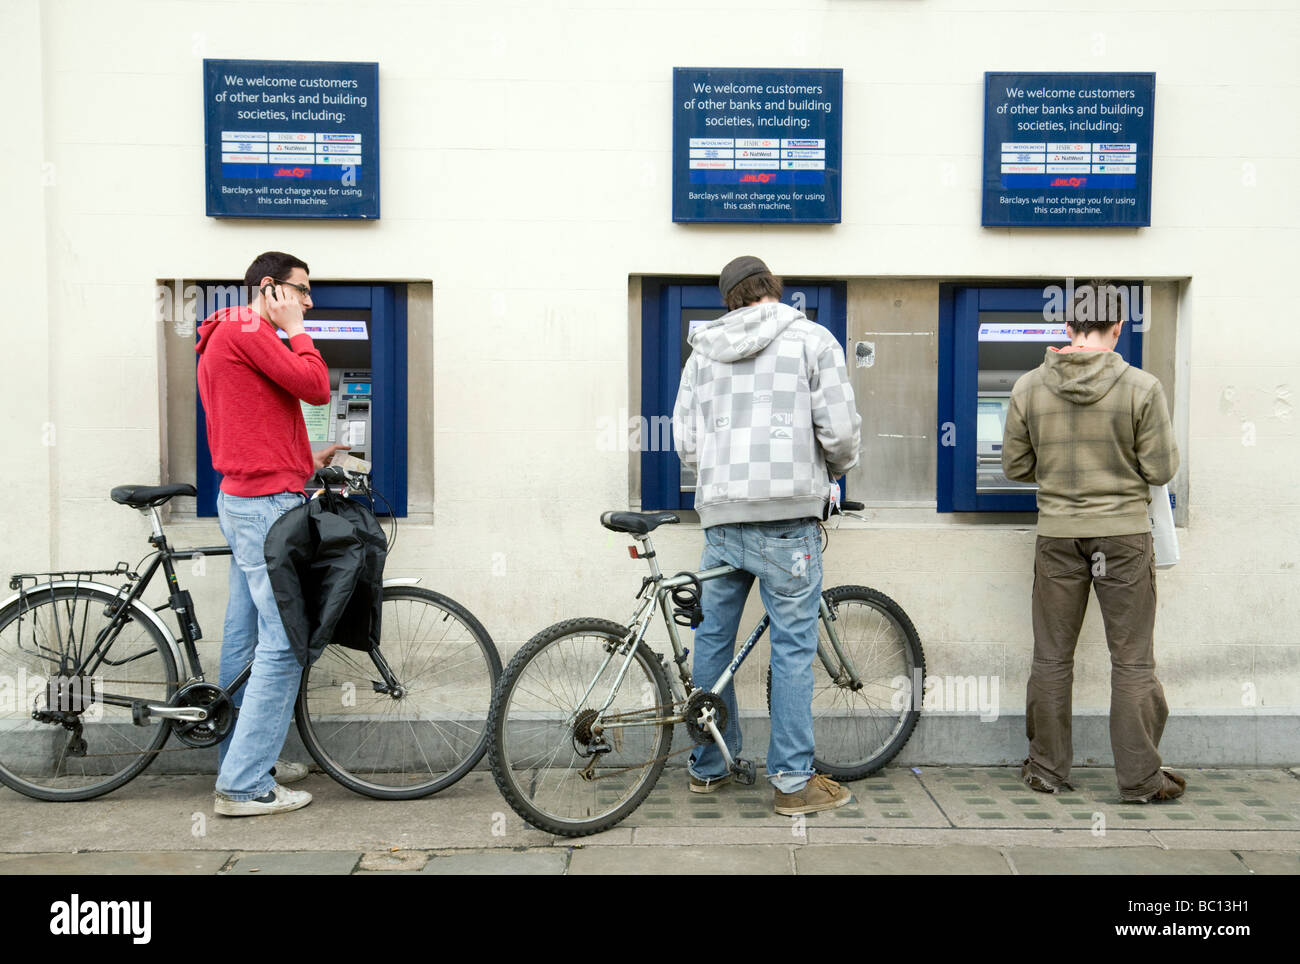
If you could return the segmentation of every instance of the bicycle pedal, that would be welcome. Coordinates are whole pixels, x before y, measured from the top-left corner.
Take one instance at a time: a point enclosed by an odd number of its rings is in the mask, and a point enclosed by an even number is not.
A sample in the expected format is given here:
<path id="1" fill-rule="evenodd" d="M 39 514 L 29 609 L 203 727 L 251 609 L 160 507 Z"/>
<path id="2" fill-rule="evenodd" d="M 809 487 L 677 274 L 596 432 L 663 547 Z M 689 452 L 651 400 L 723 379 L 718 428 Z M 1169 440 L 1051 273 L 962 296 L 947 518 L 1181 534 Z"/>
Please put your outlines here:
<path id="1" fill-rule="evenodd" d="M 736 783 L 747 786 L 754 785 L 756 778 L 756 767 L 753 761 L 741 759 L 736 759 L 732 767 L 732 774 Z"/>

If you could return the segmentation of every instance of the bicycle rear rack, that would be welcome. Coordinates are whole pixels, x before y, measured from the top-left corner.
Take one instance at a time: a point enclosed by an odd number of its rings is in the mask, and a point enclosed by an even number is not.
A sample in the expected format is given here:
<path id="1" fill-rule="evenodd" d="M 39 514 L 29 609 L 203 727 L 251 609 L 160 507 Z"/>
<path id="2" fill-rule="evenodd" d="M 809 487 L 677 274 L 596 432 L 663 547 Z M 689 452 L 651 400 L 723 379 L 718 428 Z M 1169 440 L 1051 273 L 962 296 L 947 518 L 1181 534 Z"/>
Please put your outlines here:
<path id="1" fill-rule="evenodd" d="M 37 627 L 32 624 L 30 639 L 25 642 L 23 636 L 23 626 L 28 613 L 35 609 L 30 597 L 52 583 L 72 583 L 72 595 L 63 599 L 63 611 L 69 618 L 75 615 L 78 604 L 84 598 L 89 599 L 91 586 L 96 576 L 118 577 L 127 580 L 115 590 L 115 602 L 109 602 L 105 608 L 105 615 L 112 619 L 116 618 L 130 594 L 131 585 L 140 578 L 139 573 L 131 569 L 126 561 L 119 561 L 113 569 L 73 570 L 12 574 L 9 581 L 10 589 L 18 592 L 19 613 L 16 644 L 20 650 L 28 651 L 57 665 L 57 673 L 65 672 L 65 655 L 42 644 L 37 637 Z M 110 660 L 104 660 L 114 666 L 120 663 Z M 59 617 L 57 608 L 54 614 L 56 621 Z M 82 592 L 83 585 L 87 591 L 83 598 Z M 57 633 L 62 638 L 62 629 Z M 55 679 L 52 674 L 51 687 Z"/>
<path id="2" fill-rule="evenodd" d="M 139 579 L 139 573 L 130 569 L 129 564 L 120 560 L 113 569 L 75 570 L 12 574 L 9 580 L 9 588 L 24 595 L 28 591 L 46 583 L 71 581 L 78 585 L 84 580 L 90 582 L 90 577 L 102 575 L 125 577 L 130 583 Z M 27 585 L 30 580 L 31 586 Z"/>
<path id="3" fill-rule="evenodd" d="M 125 561 L 119 561 L 114 569 L 82 570 L 65 570 L 61 571 L 15 574 L 10 576 L 9 588 L 17 592 L 20 609 L 19 636 L 18 644 L 21 648 L 22 619 L 33 607 L 29 597 L 31 593 L 39 591 L 44 586 L 54 583 L 72 583 L 72 596 L 66 601 L 74 612 L 81 597 L 83 584 L 88 589 L 96 576 L 112 576 L 125 578 L 126 582 L 116 589 L 117 602 L 113 612 L 105 612 L 113 617 L 128 597 L 131 584 L 140 578 L 138 572 L 132 570 Z"/>

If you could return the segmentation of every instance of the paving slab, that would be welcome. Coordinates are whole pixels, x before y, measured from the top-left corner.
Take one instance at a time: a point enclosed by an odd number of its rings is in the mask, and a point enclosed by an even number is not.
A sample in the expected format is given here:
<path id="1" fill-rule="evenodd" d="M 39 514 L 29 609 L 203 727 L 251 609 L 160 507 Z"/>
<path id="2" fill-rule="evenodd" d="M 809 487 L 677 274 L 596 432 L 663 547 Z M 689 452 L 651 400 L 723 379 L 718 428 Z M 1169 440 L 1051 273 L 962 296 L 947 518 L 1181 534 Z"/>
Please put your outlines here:
<path id="1" fill-rule="evenodd" d="M 758 844 L 781 845 L 801 845 L 808 842 L 808 824 L 801 828 L 788 817 L 781 817 L 781 823 L 774 826 L 737 827 L 685 825 L 672 825 L 637 828 L 632 842 L 638 846 L 682 846 Z M 860 835 L 864 832 L 860 827 L 846 832 Z"/>
<path id="2" fill-rule="evenodd" d="M 1154 834 L 1145 831 L 1127 830 L 1112 831 L 1098 837 L 1087 830 L 1038 829 L 1034 830 L 967 828 L 935 829 L 872 828 L 862 829 L 838 828 L 809 830 L 807 843 L 811 845 L 876 843 L 887 844 L 936 846 L 970 845 L 1000 848 L 1015 845 L 1059 848 L 1160 847 Z"/>
<path id="3" fill-rule="evenodd" d="M 1216 849 L 1240 851 L 1300 851 L 1300 831 L 1269 831 L 1263 830 L 1241 831 L 1181 830 L 1154 830 L 1151 835 L 1160 845 L 1168 849 Z"/>
<path id="4" fill-rule="evenodd" d="M 773 812 L 773 788 L 762 777 L 752 786 L 729 785 L 712 794 L 690 793 L 686 772 L 682 770 L 667 772 L 641 806 L 619 826 L 632 826 L 638 830 L 667 826 L 739 827 L 747 830 L 757 828 L 787 828 L 791 818 Z M 807 816 L 807 821 L 845 826 L 951 826 L 937 805 L 911 771 L 903 768 L 887 768 L 878 774 L 847 785 L 854 795 L 851 803 L 835 810 Z"/>
<path id="5" fill-rule="evenodd" d="M 358 867 L 358 871 L 371 872 L 419 872 L 429 860 L 429 853 L 421 851 L 399 851 L 368 852 L 362 855 Z"/>
<path id="6" fill-rule="evenodd" d="M 584 849 L 574 851 L 570 857 L 569 874 L 689 875 L 694 874 L 759 875 L 792 875 L 794 871 L 790 846 L 737 845 L 733 846 L 670 846 Z"/>
<path id="7" fill-rule="evenodd" d="M 953 825 L 964 827 L 1102 827 L 1108 831 L 1124 827 L 1135 829 L 1300 829 L 1300 783 L 1279 770 L 1184 770 L 1189 785 L 1185 794 L 1176 801 L 1151 805 L 1121 803 L 1112 770 L 1107 768 L 1075 768 L 1070 779 L 1076 789 L 1055 794 L 1034 793 L 1019 779 L 1019 768 L 963 768 L 924 767 L 917 776 Z"/>
<path id="8" fill-rule="evenodd" d="M 504 803 L 489 774 L 475 771 L 442 793 L 416 801 L 381 801 L 355 794 L 322 774 L 313 774 L 294 788 L 312 792 L 313 804 L 301 810 L 270 816 L 231 818 L 214 815 L 211 775 L 144 775 L 106 797 L 75 804 L 52 804 L 34 800 L 0 787 L 0 826 L 6 827 L 2 848 L 9 852 L 44 852 L 65 847 L 69 850 L 216 850 L 252 852 L 330 850 L 383 851 L 394 847 L 404 850 L 434 850 L 452 846 L 491 848 L 548 845 L 552 836 L 528 826 Z"/>
<path id="9" fill-rule="evenodd" d="M 274 852 L 237 854 L 232 865 L 224 873 L 234 875 L 350 875 L 358 864 L 361 856 L 358 852 L 315 851 L 311 852 Z"/>
<path id="10" fill-rule="evenodd" d="M 1268 852 L 1242 852 L 1240 856 L 1244 863 L 1255 873 L 1263 875 L 1300 875 L 1300 853 Z"/>
<path id="11" fill-rule="evenodd" d="M 557 847 L 606 845 L 619 846 L 631 845 L 634 841 L 634 828 L 621 824 L 606 831 L 581 837 L 567 837 L 558 835 L 551 837 L 550 844 Z"/>
<path id="12" fill-rule="evenodd" d="M 910 846 L 879 844 L 861 844 L 849 846 L 808 846 L 795 849 L 795 864 L 797 874 L 840 875 L 862 874 L 897 875 L 1010 875 L 1012 871 L 1007 861 L 997 848 L 959 845 L 935 846 Z"/>
<path id="13" fill-rule="evenodd" d="M 223 851 L 202 851 L 198 852 L 100 852 L 25 854 L 0 855 L 0 875 L 215 875 L 227 862 L 231 854 Z"/>
<path id="14" fill-rule="evenodd" d="M 494 850 L 474 853 L 462 853 L 432 856 L 422 870 L 423 875 L 564 875 L 568 861 L 568 854 L 562 850 L 515 852 Z"/>
<path id="15" fill-rule="evenodd" d="M 1172 851 L 1150 848 L 1074 849 L 1070 850 L 1026 847 L 1010 847 L 1003 850 L 1017 873 L 1023 875 L 1047 875 L 1070 874 L 1097 875 L 1244 875 L 1250 871 L 1234 854 L 1225 851 L 1191 850 Z"/>

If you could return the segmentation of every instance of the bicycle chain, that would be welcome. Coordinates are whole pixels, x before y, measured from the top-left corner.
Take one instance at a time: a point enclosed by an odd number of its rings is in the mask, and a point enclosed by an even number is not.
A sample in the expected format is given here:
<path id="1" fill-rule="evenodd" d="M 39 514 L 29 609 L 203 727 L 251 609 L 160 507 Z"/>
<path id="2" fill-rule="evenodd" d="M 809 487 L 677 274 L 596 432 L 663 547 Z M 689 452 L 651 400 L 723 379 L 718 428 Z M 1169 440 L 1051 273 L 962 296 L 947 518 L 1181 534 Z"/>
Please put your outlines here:
<path id="1" fill-rule="evenodd" d="M 590 776 L 583 778 L 590 782 L 615 777 L 637 769 L 643 769 L 681 754 L 693 750 L 695 746 L 688 746 L 680 750 L 671 752 L 665 755 L 603 774 Z M 616 720 L 632 717 L 639 717 L 650 711 L 658 713 L 666 709 L 674 713 L 678 711 L 679 707 L 684 711 L 685 701 L 679 701 L 667 706 L 659 705 L 621 713 L 602 718 L 603 721 Z M 599 759 L 599 755 L 595 755 L 584 771 L 592 768 Z"/>
<path id="2" fill-rule="evenodd" d="M 196 748 L 185 746 L 169 747 L 146 751 L 142 750 L 138 753 L 122 753 L 86 754 L 74 757 L 78 759 L 111 758 L 132 755 L 145 755 L 156 756 L 163 753 L 190 751 Z M 115 680 L 100 680 L 106 684 L 110 683 L 121 685 L 159 685 L 163 686 L 172 685 L 167 681 Z M 180 684 L 179 688 L 189 684 Z"/>

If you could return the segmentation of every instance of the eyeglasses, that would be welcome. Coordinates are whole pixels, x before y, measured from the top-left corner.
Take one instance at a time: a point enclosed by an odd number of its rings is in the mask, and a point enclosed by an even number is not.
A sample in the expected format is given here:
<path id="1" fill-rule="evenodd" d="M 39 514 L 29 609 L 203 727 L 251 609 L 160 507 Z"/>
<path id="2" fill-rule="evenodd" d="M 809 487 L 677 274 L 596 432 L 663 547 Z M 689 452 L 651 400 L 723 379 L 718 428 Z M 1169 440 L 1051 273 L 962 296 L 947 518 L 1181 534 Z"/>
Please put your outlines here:
<path id="1" fill-rule="evenodd" d="M 309 286 L 290 282 L 286 280 L 277 281 L 277 284 L 285 285 L 295 289 L 301 293 L 305 297 L 310 298 L 311 291 Z"/>

